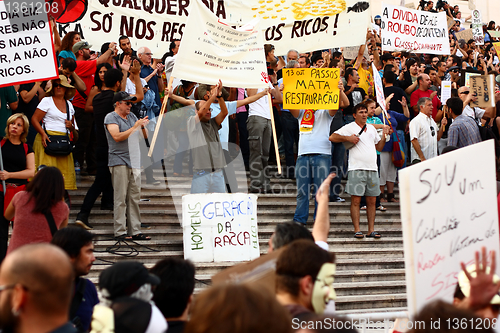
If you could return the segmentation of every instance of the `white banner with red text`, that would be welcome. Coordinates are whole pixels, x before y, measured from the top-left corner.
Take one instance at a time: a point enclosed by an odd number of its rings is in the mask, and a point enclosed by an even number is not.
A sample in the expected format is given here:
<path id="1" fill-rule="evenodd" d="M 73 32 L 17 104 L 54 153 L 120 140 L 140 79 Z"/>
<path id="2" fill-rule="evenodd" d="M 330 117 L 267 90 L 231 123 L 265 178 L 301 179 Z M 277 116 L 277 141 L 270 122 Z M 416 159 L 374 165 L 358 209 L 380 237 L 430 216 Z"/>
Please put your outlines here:
<path id="1" fill-rule="evenodd" d="M 199 0 L 195 0 L 191 3 L 189 16 L 185 27 L 184 36 L 191 43 L 181 43 L 175 62 L 172 74 L 173 77 L 195 82 L 214 85 L 221 79 L 224 85 L 232 87 L 265 88 L 269 85 L 262 35 L 255 24 L 259 21 L 255 20 L 240 29 L 234 29 L 223 23 Z"/>
<path id="2" fill-rule="evenodd" d="M 306 52 L 337 47 L 360 45 L 364 43 L 370 16 L 369 1 L 345 0 L 201 0 L 218 17 L 233 26 L 240 26 L 256 18 L 261 19 L 261 27 L 265 43 L 274 44 L 276 55 L 285 55 L 289 49 L 296 49 L 300 52 Z M 51 0 L 54 4 L 61 1 L 64 6 L 58 6 L 54 15 L 58 23 L 59 31 L 61 35 L 73 30 L 77 31 L 98 50 L 103 43 L 113 41 L 118 42 L 118 37 L 122 35 L 129 36 L 134 50 L 145 45 L 152 50 L 155 58 L 160 58 L 168 49 L 169 43 L 173 40 L 182 38 L 189 13 L 188 8 L 193 0 L 90 0 L 86 1 Z"/>
<path id="3" fill-rule="evenodd" d="M 381 30 L 382 46 L 382 51 L 407 51 L 417 53 L 427 53 L 443 55 L 450 55 L 446 14 L 444 12 L 438 13 L 433 13 L 425 11 L 414 10 L 403 7 L 382 4 L 383 9 L 382 14 Z"/>

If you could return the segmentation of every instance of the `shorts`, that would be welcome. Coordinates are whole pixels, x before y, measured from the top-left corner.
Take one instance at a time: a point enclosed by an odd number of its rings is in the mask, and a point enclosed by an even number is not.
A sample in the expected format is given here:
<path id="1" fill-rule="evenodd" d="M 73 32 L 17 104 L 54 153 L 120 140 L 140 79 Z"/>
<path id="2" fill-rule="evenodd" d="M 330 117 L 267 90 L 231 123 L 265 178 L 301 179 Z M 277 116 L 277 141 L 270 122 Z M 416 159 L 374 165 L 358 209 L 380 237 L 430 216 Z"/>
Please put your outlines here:
<path id="1" fill-rule="evenodd" d="M 346 192 L 351 195 L 360 196 L 366 196 L 375 197 L 380 195 L 380 187 L 378 171 L 366 170 L 352 170 L 348 172 L 348 179 L 346 187 Z"/>

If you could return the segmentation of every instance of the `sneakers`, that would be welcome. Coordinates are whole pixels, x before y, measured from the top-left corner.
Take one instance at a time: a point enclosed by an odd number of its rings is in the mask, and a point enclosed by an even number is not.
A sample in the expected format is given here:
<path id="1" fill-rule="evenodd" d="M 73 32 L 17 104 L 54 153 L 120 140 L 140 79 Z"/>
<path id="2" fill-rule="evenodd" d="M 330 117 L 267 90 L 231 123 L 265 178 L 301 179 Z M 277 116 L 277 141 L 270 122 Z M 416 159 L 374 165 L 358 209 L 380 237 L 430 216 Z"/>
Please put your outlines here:
<path id="1" fill-rule="evenodd" d="M 330 202 L 345 202 L 345 199 L 342 198 L 337 196 L 338 197 L 330 197 Z"/>
<path id="2" fill-rule="evenodd" d="M 88 216 L 84 215 L 86 214 L 78 213 L 75 223 L 77 225 L 87 230 L 92 230 L 93 228 L 88 221 Z"/>
<path id="3" fill-rule="evenodd" d="M 161 184 L 161 182 L 160 181 L 153 178 L 153 179 L 146 180 L 146 183 L 150 185 L 154 185 L 156 186 Z"/>
<path id="4" fill-rule="evenodd" d="M 149 230 L 150 228 L 151 230 L 151 226 L 143 223 L 141 223 L 141 228 Z"/>

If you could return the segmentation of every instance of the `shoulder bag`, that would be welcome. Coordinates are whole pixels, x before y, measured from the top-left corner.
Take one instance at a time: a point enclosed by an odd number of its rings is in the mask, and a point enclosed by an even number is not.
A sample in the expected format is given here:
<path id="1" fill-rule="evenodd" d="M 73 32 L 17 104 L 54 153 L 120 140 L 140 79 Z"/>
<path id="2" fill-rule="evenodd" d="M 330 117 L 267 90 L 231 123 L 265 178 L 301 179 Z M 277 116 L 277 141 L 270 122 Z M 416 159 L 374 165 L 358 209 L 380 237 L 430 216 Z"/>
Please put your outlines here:
<path id="1" fill-rule="evenodd" d="M 349 149 L 350 149 L 355 146 L 355 144 L 349 141 L 345 141 L 346 142 L 343 142 L 344 147 L 348 150 Z M 359 137 L 362 134 L 366 127 L 366 123 L 362 128 L 360 132 L 355 136 Z"/>
<path id="2" fill-rule="evenodd" d="M 66 135 L 49 135 L 46 130 L 44 123 L 43 128 L 48 137 L 50 141 L 46 142 L 47 146 L 44 148 L 45 154 L 52 156 L 66 156 L 72 153 L 73 147 L 73 143 L 71 142 L 69 134 L 66 128 Z M 66 100 L 67 120 L 70 120 L 70 113 L 68 103 Z"/>

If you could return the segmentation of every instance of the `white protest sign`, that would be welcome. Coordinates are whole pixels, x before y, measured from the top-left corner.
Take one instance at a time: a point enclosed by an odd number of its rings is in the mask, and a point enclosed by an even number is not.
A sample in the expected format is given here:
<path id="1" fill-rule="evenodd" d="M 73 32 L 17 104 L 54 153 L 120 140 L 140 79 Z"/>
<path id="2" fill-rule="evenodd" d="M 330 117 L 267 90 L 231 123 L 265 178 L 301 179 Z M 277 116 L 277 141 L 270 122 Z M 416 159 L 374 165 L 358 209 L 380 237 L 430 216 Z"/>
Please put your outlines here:
<path id="1" fill-rule="evenodd" d="M 254 259 L 260 256 L 257 226 L 257 196 L 253 194 L 237 193 L 230 194 L 220 193 L 210 194 L 189 194 L 182 197 L 183 242 L 184 246 L 184 258 L 196 262 L 246 261 Z"/>
<path id="2" fill-rule="evenodd" d="M 425 11 L 414 10 L 408 8 L 382 4 L 383 11 L 382 16 L 381 30 L 382 46 L 382 51 L 408 51 L 418 53 L 427 53 L 445 55 L 450 55 L 446 14 L 444 12 L 438 13 L 433 13 Z"/>
<path id="3" fill-rule="evenodd" d="M 457 276 L 461 270 L 460 261 L 470 266 L 474 261 L 474 254 L 484 246 L 489 250 L 497 250 L 496 263 L 498 268 L 500 263 L 499 248 L 499 237 L 494 144 L 493 139 L 488 141 L 468 146 L 406 168 L 399 171 L 404 248 L 408 306 L 410 315 L 414 315 L 427 303 L 436 299 L 442 299 L 451 303 L 457 280 Z"/>
<path id="4" fill-rule="evenodd" d="M 442 81 L 441 84 L 441 103 L 444 105 L 449 98 L 451 98 L 451 90 L 452 86 L 451 81 Z"/>
<path id="5" fill-rule="evenodd" d="M 255 18 L 259 19 L 265 42 L 275 45 L 275 55 L 285 55 L 290 48 L 305 52 L 336 47 L 360 45 L 364 43 L 371 13 L 369 1 L 344 0 L 202 0 L 205 6 L 218 17 L 233 26 L 240 26 Z M 129 35 L 132 46 L 135 50 L 144 45 L 152 50 L 155 58 L 161 58 L 168 50 L 169 43 L 176 38 L 190 42 L 183 35 L 191 4 L 195 0 L 88 0 L 88 1 L 72 1 L 71 11 L 64 8 L 54 15 L 59 23 L 58 27 L 61 35 L 74 30 L 80 32 L 81 36 L 99 49 L 100 45 L 111 40 L 109 36 Z"/>
<path id="6" fill-rule="evenodd" d="M 476 45 L 484 45 L 484 36 L 482 27 L 483 27 L 482 19 L 481 14 L 479 10 L 476 9 L 472 11 L 472 29 L 473 37 L 476 43 Z"/>
<path id="7" fill-rule="evenodd" d="M 190 13 L 185 28 L 184 37 L 188 42 L 181 43 L 172 73 L 173 77 L 206 84 L 216 84 L 220 78 L 224 85 L 232 87 L 263 88 L 267 87 L 269 81 L 267 73 L 263 38 L 259 30 L 253 25 L 247 26 L 248 30 L 241 29 L 237 30 L 221 22 L 200 0 L 191 2 Z"/>
<path id="8" fill-rule="evenodd" d="M 379 72 L 373 62 L 372 64 L 372 70 L 374 75 L 373 75 L 375 86 L 376 96 L 377 102 L 381 107 L 384 112 L 387 111 L 385 97 L 383 87 L 383 85 Z"/>
<path id="9" fill-rule="evenodd" d="M 2 49 L 0 56 L 0 87 L 32 82 L 55 78 L 58 74 L 50 24 L 48 22 L 48 16 L 43 6 L 34 8 L 27 6 L 14 6 L 9 2 L 9 8 L 5 7 L 5 1 L 0 1 L 0 49 Z"/>

